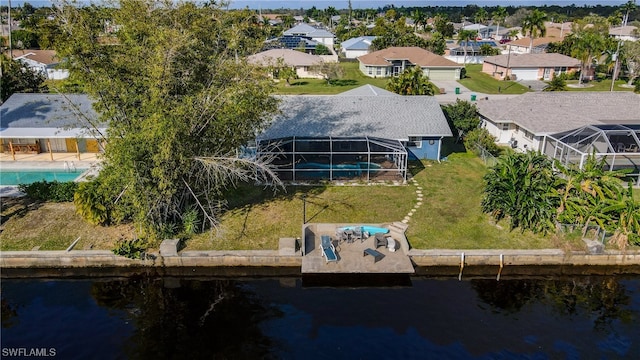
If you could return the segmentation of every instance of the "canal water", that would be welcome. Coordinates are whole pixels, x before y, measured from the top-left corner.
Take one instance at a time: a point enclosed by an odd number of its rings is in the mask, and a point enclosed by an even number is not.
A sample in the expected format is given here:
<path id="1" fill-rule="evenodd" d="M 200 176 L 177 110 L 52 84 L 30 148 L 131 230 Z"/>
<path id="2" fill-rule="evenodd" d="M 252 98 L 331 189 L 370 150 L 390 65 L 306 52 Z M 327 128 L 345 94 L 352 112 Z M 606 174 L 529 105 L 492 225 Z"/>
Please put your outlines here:
<path id="1" fill-rule="evenodd" d="M 309 286 L 297 277 L 196 279 L 140 277 L 81 280 L 21 280 L 3 279 L 1 286 L 2 309 L 1 358 L 9 358 L 13 355 L 53 354 L 60 359 L 201 359 L 598 359 L 640 359 L 640 277 L 620 277 L 580 276 L 554 279 L 470 279 L 414 277 L 405 283 L 383 287 L 367 286 Z"/>

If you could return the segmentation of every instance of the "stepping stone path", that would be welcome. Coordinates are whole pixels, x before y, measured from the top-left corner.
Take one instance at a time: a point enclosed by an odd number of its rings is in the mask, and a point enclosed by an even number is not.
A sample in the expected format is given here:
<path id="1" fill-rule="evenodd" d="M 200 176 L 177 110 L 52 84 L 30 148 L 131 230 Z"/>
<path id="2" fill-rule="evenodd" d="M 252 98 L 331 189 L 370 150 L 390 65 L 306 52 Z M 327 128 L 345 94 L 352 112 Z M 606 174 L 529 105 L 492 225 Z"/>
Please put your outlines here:
<path id="1" fill-rule="evenodd" d="M 411 179 L 411 181 L 412 185 L 416 186 L 416 198 L 417 202 L 414 206 L 404 218 L 401 223 L 408 223 L 413 215 L 414 215 L 419 207 L 423 204 L 422 199 L 423 201 L 423 189 L 415 179 Z"/>

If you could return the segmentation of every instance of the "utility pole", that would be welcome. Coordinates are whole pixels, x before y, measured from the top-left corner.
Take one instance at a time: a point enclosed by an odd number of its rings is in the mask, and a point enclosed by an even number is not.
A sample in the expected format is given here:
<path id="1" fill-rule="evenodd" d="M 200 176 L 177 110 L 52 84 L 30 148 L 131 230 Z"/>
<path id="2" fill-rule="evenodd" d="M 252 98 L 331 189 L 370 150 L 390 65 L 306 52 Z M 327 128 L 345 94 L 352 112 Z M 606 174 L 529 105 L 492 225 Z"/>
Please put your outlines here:
<path id="1" fill-rule="evenodd" d="M 612 80 L 610 89 L 611 93 L 614 89 L 615 81 L 617 77 L 619 64 L 619 56 L 620 46 L 622 41 L 619 40 L 618 42 L 616 51 L 614 55 L 615 59 L 615 62 L 612 76 Z"/>
<path id="2" fill-rule="evenodd" d="M 9 54 L 10 60 L 13 60 L 12 45 L 12 28 L 11 9 L 11 0 L 8 0 L 8 19 L 9 45 Z"/>
<path id="3" fill-rule="evenodd" d="M 507 63 L 505 71 L 505 79 L 504 77 L 505 81 L 508 76 L 510 80 L 509 71 L 510 62 L 511 50 L 511 44 L 508 45 L 509 49 L 508 52 Z"/>

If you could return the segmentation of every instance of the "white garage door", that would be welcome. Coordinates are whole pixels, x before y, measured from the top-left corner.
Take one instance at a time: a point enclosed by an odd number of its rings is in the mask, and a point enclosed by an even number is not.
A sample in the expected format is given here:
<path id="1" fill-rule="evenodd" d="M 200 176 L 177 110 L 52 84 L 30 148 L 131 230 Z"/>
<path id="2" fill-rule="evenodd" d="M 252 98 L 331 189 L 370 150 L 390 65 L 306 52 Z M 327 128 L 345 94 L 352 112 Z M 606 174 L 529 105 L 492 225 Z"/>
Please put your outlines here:
<path id="1" fill-rule="evenodd" d="M 453 70 L 449 69 L 430 69 L 427 71 L 425 71 L 430 80 L 457 80 L 456 77 L 456 71 L 454 68 Z"/>
<path id="2" fill-rule="evenodd" d="M 517 80 L 538 80 L 538 68 L 530 69 L 522 68 L 524 69 L 513 69 L 512 74 L 514 74 L 515 75 Z"/>

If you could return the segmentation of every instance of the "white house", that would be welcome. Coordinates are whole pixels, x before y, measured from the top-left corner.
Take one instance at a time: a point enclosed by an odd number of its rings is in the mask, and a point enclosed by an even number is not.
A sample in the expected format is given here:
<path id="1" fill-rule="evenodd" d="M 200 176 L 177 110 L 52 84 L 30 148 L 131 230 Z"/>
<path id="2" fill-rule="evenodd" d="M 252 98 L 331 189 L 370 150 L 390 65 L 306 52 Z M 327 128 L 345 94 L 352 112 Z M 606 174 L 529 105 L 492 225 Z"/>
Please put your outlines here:
<path id="1" fill-rule="evenodd" d="M 294 67 L 299 78 L 322 78 L 322 74 L 315 73 L 310 70 L 312 66 L 324 62 L 320 56 L 309 54 L 299 51 L 288 49 L 272 49 L 249 56 L 247 59 L 249 63 L 265 67 L 276 66 L 280 60 L 282 64 L 290 67 Z"/>
<path id="2" fill-rule="evenodd" d="M 345 58 L 354 59 L 360 56 L 368 54 L 371 45 L 376 36 L 359 36 L 361 37 L 352 38 L 345 41 L 340 44 L 340 51 L 344 56 Z"/>
<path id="3" fill-rule="evenodd" d="M 288 36 L 302 36 L 309 37 L 314 40 L 325 45 L 331 49 L 333 49 L 335 35 L 330 32 L 326 30 L 317 28 L 304 23 L 301 23 L 283 32 L 283 35 Z"/>
<path id="4" fill-rule="evenodd" d="M 495 136 L 498 144 L 509 145 L 513 148 L 524 151 L 529 150 L 541 150 L 545 136 L 576 129 L 588 125 L 640 124 L 640 95 L 629 92 L 529 92 L 514 98 L 499 100 L 484 100 L 476 102 L 481 122 L 481 126 L 487 129 L 491 135 Z"/>
<path id="5" fill-rule="evenodd" d="M 414 66 L 418 66 L 422 69 L 425 76 L 432 80 L 459 80 L 461 70 L 463 66 L 427 50 L 417 47 L 391 47 L 389 48 L 377 51 L 358 57 L 360 71 L 365 75 L 371 77 L 389 77 L 396 76 L 406 69 Z"/>
<path id="6" fill-rule="evenodd" d="M 34 71 L 39 72 L 46 76 L 49 79 L 56 80 L 60 80 L 68 78 L 70 72 L 66 69 L 57 68 L 60 62 L 54 50 L 13 50 L 13 58 L 22 62 Z"/>
<path id="7" fill-rule="evenodd" d="M 609 35 L 614 38 L 618 40 L 627 41 L 636 41 L 640 39 L 640 29 L 634 26 L 621 26 L 619 27 L 614 27 L 609 29 Z"/>

